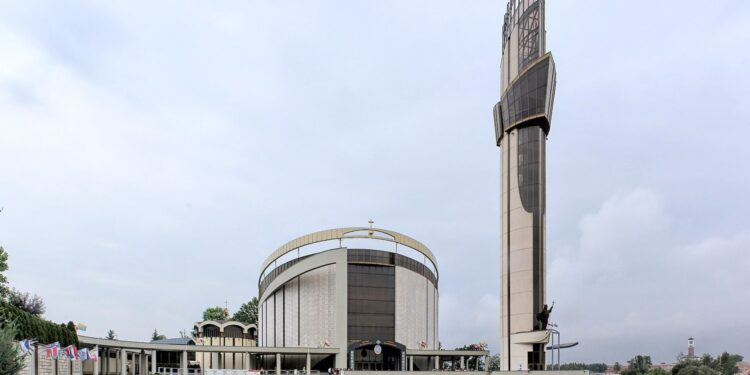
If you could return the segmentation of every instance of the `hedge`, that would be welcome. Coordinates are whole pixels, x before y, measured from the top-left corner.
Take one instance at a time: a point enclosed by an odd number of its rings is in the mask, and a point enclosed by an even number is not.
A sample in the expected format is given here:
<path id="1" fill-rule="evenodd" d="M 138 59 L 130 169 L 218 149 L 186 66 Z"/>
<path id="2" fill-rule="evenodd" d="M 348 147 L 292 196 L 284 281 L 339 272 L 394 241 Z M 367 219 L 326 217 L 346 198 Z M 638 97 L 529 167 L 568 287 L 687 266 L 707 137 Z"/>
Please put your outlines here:
<path id="1" fill-rule="evenodd" d="M 7 321 L 14 322 L 17 330 L 16 339 L 21 340 L 28 338 L 34 338 L 41 344 L 46 344 L 55 342 L 59 342 L 63 347 L 73 344 L 78 345 L 78 337 L 74 329 L 72 330 L 64 324 L 56 324 L 38 317 L 9 304 L 7 302 L 0 300 L 0 323 Z"/>

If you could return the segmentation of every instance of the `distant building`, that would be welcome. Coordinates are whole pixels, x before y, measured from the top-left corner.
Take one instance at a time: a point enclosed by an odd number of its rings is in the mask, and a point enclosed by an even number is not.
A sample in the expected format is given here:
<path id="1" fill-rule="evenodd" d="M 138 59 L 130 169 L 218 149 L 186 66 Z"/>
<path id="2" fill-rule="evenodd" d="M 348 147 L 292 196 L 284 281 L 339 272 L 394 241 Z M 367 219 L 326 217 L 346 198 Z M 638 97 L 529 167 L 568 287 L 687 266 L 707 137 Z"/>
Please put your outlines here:
<path id="1" fill-rule="evenodd" d="M 257 347 L 257 326 L 254 324 L 247 324 L 237 321 L 217 321 L 209 320 L 195 323 L 193 333 L 194 337 L 194 345 L 227 346 L 238 346 Z M 202 352 L 200 353 L 195 353 L 195 360 L 201 369 L 242 369 L 255 367 L 255 357 L 245 353 L 220 353 Z"/>
<path id="2" fill-rule="evenodd" d="M 695 338 L 691 337 L 688 340 L 688 342 L 687 355 L 682 356 L 681 355 L 680 360 L 696 360 L 701 358 L 695 355 L 695 350 L 694 339 Z"/>

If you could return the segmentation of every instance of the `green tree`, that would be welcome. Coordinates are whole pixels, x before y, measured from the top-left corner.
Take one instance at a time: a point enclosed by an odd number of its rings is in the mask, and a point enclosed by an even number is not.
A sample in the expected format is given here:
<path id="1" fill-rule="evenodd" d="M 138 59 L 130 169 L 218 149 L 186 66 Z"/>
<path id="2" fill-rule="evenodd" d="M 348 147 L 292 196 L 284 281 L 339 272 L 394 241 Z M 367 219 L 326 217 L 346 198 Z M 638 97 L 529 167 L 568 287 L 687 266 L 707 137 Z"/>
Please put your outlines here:
<path id="1" fill-rule="evenodd" d="M 232 320 L 238 321 L 242 322 L 246 324 L 257 324 L 258 310 L 258 301 L 257 297 L 253 297 L 249 302 L 242 304 L 237 312 L 233 315 Z"/>
<path id="2" fill-rule="evenodd" d="M 588 365 L 584 363 L 577 363 L 573 362 L 575 363 L 564 363 L 560 365 L 560 370 L 568 371 L 581 370 L 586 370 L 588 369 Z"/>
<path id="3" fill-rule="evenodd" d="M 613 369 L 615 373 L 619 373 L 621 371 L 622 367 L 620 363 L 619 362 L 615 362 L 614 366 L 613 364 Z"/>
<path id="4" fill-rule="evenodd" d="M 687 359 L 683 359 L 672 367 L 671 372 L 672 375 L 676 375 L 684 368 L 688 366 L 698 366 L 702 365 L 697 360 Z"/>
<path id="5" fill-rule="evenodd" d="M 603 363 L 593 363 L 588 365 L 588 370 L 589 370 L 593 373 L 606 373 L 606 372 L 608 368 L 607 364 Z"/>
<path id="6" fill-rule="evenodd" d="M 715 359 L 713 366 L 710 367 L 720 372 L 724 375 L 732 375 L 736 374 L 740 372 L 740 368 L 736 365 L 744 359 L 741 355 L 733 354 L 729 354 L 728 352 L 724 352 Z"/>
<path id="7" fill-rule="evenodd" d="M 500 371 L 501 362 L 500 361 L 500 355 L 498 354 L 497 354 L 490 356 L 489 371 Z"/>
<path id="8" fill-rule="evenodd" d="M 0 327 L 0 372 L 4 375 L 14 375 L 19 374 L 23 367 L 23 356 L 20 351 L 14 340 L 17 333 L 15 327 L 6 321 Z"/>
<path id="9" fill-rule="evenodd" d="M 10 304 L 33 315 L 40 316 L 47 310 L 41 297 L 37 295 L 32 295 L 27 292 L 21 292 L 15 289 L 11 289 L 7 294 L 7 299 Z"/>
<path id="10" fill-rule="evenodd" d="M 110 329 L 107 333 L 106 339 L 111 340 L 116 340 L 117 338 L 116 334 L 114 330 Z"/>
<path id="11" fill-rule="evenodd" d="M 631 360 L 627 362 L 629 364 L 627 369 L 621 372 L 621 374 L 626 375 L 640 375 L 647 374 L 652 364 L 650 356 L 638 355 Z"/>
<path id="12" fill-rule="evenodd" d="M 7 279 L 3 272 L 7 271 L 9 267 L 8 266 L 8 255 L 2 246 L 0 246 L 0 300 L 4 300 L 7 296 L 9 291 L 7 284 Z"/>
<path id="13" fill-rule="evenodd" d="M 162 340 L 166 339 L 166 336 L 159 334 L 157 330 L 155 329 L 152 335 L 152 341 Z"/>
<path id="14" fill-rule="evenodd" d="M 229 313 L 224 308 L 217 306 L 213 307 L 208 307 L 203 313 L 203 321 L 210 320 L 217 320 L 215 321 L 225 320 Z"/>
<path id="15" fill-rule="evenodd" d="M 688 363 L 687 365 L 680 369 L 677 375 L 717 375 L 721 374 L 720 372 L 711 368 L 711 367 L 696 363 Z"/>
<path id="16" fill-rule="evenodd" d="M 669 373 L 667 371 L 660 367 L 653 367 L 655 368 L 651 368 L 648 373 L 650 375 L 669 375 Z"/>

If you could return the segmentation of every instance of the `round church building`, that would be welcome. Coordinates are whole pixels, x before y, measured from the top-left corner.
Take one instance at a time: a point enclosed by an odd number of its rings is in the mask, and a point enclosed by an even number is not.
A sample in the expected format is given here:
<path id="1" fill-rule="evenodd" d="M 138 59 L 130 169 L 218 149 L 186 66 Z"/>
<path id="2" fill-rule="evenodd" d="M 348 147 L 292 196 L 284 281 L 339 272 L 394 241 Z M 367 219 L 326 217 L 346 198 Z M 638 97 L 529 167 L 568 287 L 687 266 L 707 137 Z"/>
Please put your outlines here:
<path id="1" fill-rule="evenodd" d="M 272 253 L 262 264 L 259 282 L 259 294 L 258 345 L 262 347 L 290 347 L 331 348 L 335 354 L 313 356 L 309 367 L 324 371 L 330 368 L 349 368 L 357 370 L 407 370 L 407 350 L 437 350 L 439 345 L 438 336 L 438 272 L 436 258 L 425 245 L 410 237 L 393 231 L 366 227 L 353 227 L 327 230 L 305 235 L 288 242 Z M 302 368 L 306 365 L 304 356 L 287 355 L 281 358 L 284 368 Z M 429 367 L 426 358 L 423 365 L 419 360 L 410 365 L 416 369 Z M 262 364 L 269 369 L 275 358 L 261 358 Z"/>

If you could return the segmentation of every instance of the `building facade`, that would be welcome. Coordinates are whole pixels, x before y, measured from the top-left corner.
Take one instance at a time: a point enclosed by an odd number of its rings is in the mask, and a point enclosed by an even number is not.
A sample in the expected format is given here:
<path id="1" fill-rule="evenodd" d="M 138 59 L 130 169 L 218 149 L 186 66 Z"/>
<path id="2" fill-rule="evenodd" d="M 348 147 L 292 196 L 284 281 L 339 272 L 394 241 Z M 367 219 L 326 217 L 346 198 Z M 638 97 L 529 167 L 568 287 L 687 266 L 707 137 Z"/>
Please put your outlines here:
<path id="1" fill-rule="evenodd" d="M 195 323 L 193 329 L 194 345 L 202 346 L 207 345 L 211 346 L 234 347 L 253 347 L 257 346 L 257 328 L 255 324 L 246 324 L 242 322 L 229 320 L 225 321 L 220 321 L 209 320 Z M 208 369 L 237 369 L 256 368 L 256 363 L 255 357 L 245 353 L 231 353 L 201 352 L 195 354 L 195 365 L 199 367 L 203 370 Z"/>
<path id="2" fill-rule="evenodd" d="M 546 197 L 546 139 L 550 129 L 556 79 L 554 64 L 551 54 L 545 52 L 545 0 L 510 0 L 504 18 L 502 41 L 501 76 L 501 100 L 494 106 L 495 138 L 501 154 L 501 361 L 503 370 L 543 370 L 545 362 L 544 354 L 549 335 L 539 314 L 545 314 L 546 306 L 546 228 L 545 219 Z"/>
<path id="3" fill-rule="evenodd" d="M 369 370 L 405 370 L 407 366 L 406 349 L 438 350 L 438 272 L 435 257 L 427 247 L 415 239 L 393 231 L 363 227 L 326 230 L 306 235 L 289 242 L 272 253 L 263 264 L 259 281 L 259 347 L 296 347 L 339 348 L 339 355 L 313 359 L 312 368 L 324 370 L 330 367 Z M 285 368 L 293 368 L 302 358 L 283 358 Z M 430 364 L 416 360 L 415 368 L 427 368 Z"/>

